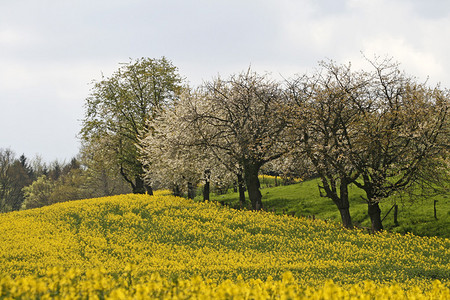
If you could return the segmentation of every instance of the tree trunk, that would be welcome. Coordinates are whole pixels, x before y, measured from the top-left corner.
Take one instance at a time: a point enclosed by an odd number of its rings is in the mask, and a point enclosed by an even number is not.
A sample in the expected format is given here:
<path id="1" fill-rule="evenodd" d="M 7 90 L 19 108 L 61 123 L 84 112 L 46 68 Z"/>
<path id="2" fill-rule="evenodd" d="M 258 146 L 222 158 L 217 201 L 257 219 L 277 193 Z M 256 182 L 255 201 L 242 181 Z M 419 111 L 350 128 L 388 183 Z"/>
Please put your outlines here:
<path id="1" fill-rule="evenodd" d="M 398 206 L 399 205 L 395 204 L 394 209 L 394 226 L 399 226 L 398 219 Z"/>
<path id="2" fill-rule="evenodd" d="M 210 181 L 208 180 L 206 180 L 203 188 L 203 201 L 209 201 L 210 199 Z"/>
<path id="3" fill-rule="evenodd" d="M 381 210 L 378 202 L 374 202 L 369 200 L 368 207 L 368 213 L 370 217 L 371 221 L 371 226 L 372 232 L 379 232 L 384 229 L 383 228 L 381 217 Z"/>
<path id="4" fill-rule="evenodd" d="M 179 184 L 174 184 L 173 188 L 172 189 L 173 195 L 177 197 L 181 197 L 181 191 L 178 185 Z"/>
<path id="5" fill-rule="evenodd" d="M 211 171 L 208 169 L 207 168 L 204 172 L 204 178 L 205 182 L 203 188 L 203 201 L 209 201 L 210 199 L 210 183 Z"/>
<path id="6" fill-rule="evenodd" d="M 336 203 L 340 212 L 342 223 L 344 227 L 349 229 L 353 228 L 351 217 L 349 210 L 348 191 L 348 183 L 346 179 L 341 178 L 340 187 L 340 196 L 337 200 L 340 202 Z"/>
<path id="7" fill-rule="evenodd" d="M 136 194 L 145 194 L 146 191 L 143 179 L 138 175 L 136 175 L 135 178 L 135 184 L 133 186 L 133 193 Z"/>
<path id="8" fill-rule="evenodd" d="M 242 209 L 246 207 L 245 191 L 244 182 L 242 175 L 243 174 L 239 174 L 237 175 L 238 179 L 238 188 L 239 192 L 240 208 Z"/>
<path id="9" fill-rule="evenodd" d="M 331 177 L 327 178 L 325 175 L 321 175 L 321 180 L 324 186 L 319 186 L 319 190 L 321 197 L 326 197 L 330 198 L 337 207 L 340 213 L 341 217 L 342 225 L 346 228 L 353 228 L 351 217 L 349 210 L 348 191 L 348 181 L 345 177 L 340 179 L 339 181 L 333 180 L 335 179 Z M 340 180 L 339 189 L 336 186 Z M 322 194 L 322 188 L 325 192 L 325 195 Z"/>
<path id="10" fill-rule="evenodd" d="M 153 195 L 153 190 L 151 186 L 147 184 L 144 184 L 144 186 L 146 190 L 148 195 Z"/>
<path id="11" fill-rule="evenodd" d="M 349 207 L 345 207 L 347 208 L 339 208 L 339 211 L 340 213 L 343 226 L 348 229 L 352 229 L 353 227 L 351 217 L 349 210 Z"/>
<path id="12" fill-rule="evenodd" d="M 260 191 L 260 184 L 258 176 L 259 166 L 248 163 L 244 165 L 244 178 L 247 186 L 249 198 L 252 206 L 252 210 L 262 210 L 262 195 Z"/>
<path id="13" fill-rule="evenodd" d="M 190 182 L 188 182 L 188 194 L 187 192 L 188 199 L 194 199 L 195 197 L 196 190 L 195 192 L 195 186 Z"/>

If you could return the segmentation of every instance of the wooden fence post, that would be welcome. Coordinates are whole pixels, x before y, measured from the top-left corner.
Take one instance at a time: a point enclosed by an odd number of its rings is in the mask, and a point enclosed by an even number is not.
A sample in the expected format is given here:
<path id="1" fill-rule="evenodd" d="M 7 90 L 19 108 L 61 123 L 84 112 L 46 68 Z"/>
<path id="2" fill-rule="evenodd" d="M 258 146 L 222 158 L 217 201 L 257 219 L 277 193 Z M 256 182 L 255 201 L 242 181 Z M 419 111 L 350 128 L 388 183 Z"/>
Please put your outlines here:
<path id="1" fill-rule="evenodd" d="M 436 202 L 437 204 L 438 200 L 434 200 L 434 216 L 435 220 L 438 220 L 437 215 Z"/>

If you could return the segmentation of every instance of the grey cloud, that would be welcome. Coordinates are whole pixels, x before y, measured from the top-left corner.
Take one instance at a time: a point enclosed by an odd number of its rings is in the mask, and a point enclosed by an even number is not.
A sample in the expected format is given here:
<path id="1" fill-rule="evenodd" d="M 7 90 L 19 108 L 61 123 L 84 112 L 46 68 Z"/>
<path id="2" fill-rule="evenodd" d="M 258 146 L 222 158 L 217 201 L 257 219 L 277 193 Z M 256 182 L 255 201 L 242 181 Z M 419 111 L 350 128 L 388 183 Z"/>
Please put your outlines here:
<path id="1" fill-rule="evenodd" d="M 349 0 L 268 0 L 264 1 L 250 0 L 213 1 L 209 0 L 84 0 L 71 1 L 50 0 L 17 0 L 0 2 L 0 107 L 8 109 L 8 116 L 0 119 L 0 142 L 0 148 L 10 146 L 17 152 L 40 153 L 50 160 L 55 156 L 68 158 L 78 151 L 75 135 L 79 129 L 79 120 L 82 116 L 82 105 L 89 92 L 88 83 L 93 79 L 99 79 L 102 70 L 106 77 L 118 67 L 118 63 L 143 56 L 151 57 L 167 56 L 194 85 L 219 74 L 225 75 L 243 70 L 250 65 L 257 71 L 270 71 L 276 76 L 280 73 L 286 77 L 315 68 L 318 60 L 329 58 L 342 62 L 361 60 L 360 50 L 382 51 L 392 55 L 404 65 L 405 69 L 423 76 L 429 75 L 448 85 L 450 81 L 447 71 L 450 67 L 447 57 L 450 47 L 446 38 L 450 33 L 449 0 L 377 0 L 371 1 Z M 26 113 L 15 129 L 5 130 L 21 113 Z M 15 109 L 15 103 L 20 103 L 21 109 Z"/>

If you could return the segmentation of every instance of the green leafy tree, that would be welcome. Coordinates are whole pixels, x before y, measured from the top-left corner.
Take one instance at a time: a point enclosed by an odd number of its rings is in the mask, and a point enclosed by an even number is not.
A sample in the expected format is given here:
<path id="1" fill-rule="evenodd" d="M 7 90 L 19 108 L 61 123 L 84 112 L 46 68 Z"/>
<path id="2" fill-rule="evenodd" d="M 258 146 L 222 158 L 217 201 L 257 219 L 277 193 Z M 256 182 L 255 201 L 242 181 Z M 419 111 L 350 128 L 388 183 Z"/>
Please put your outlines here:
<path id="1" fill-rule="evenodd" d="M 49 170 L 49 174 L 59 174 L 57 178 L 53 178 L 49 175 L 42 175 L 30 185 L 24 188 L 23 187 L 24 201 L 21 209 L 26 209 L 40 207 L 59 202 L 63 202 L 73 200 L 78 200 L 92 197 L 96 195 L 95 190 L 88 184 L 90 179 L 86 171 L 81 166 L 77 159 L 73 158 L 69 163 L 52 163 L 53 167 Z"/>
<path id="2" fill-rule="evenodd" d="M 115 151 L 110 148 L 105 148 L 103 142 L 97 144 L 93 143 L 83 143 L 80 152 L 80 156 L 81 162 L 85 170 L 85 175 L 87 178 L 85 187 L 93 197 L 99 197 L 131 193 L 132 191 L 129 184 L 124 180 L 117 166 L 111 157 L 115 157 Z"/>
<path id="3" fill-rule="evenodd" d="M 22 209 L 27 209 L 40 207 L 52 204 L 51 195 L 54 189 L 55 183 L 45 175 L 41 175 L 38 179 L 28 186 L 23 189 L 25 197 L 25 199 L 22 205 Z"/>
<path id="4" fill-rule="evenodd" d="M 88 179 L 86 172 L 79 168 L 73 168 L 69 170 L 56 181 L 54 183 L 54 187 L 50 195 L 49 202 L 52 203 L 63 202 L 73 200 L 78 200 L 92 197 L 93 191 L 88 189 L 87 183 Z"/>
<path id="5" fill-rule="evenodd" d="M 143 58 L 123 64 L 111 77 L 94 82 L 91 95 L 87 98 L 85 103 L 86 111 L 81 132 L 81 138 L 84 144 L 98 144 L 109 153 L 105 158 L 111 161 L 124 179 L 131 187 L 134 193 L 152 192 L 150 187 L 144 184 L 144 173 L 142 164 L 139 159 L 138 147 L 142 138 L 149 129 L 147 125 L 148 121 L 156 117 L 165 107 L 170 106 L 182 89 L 182 79 L 170 61 L 164 58 L 158 59 Z"/>

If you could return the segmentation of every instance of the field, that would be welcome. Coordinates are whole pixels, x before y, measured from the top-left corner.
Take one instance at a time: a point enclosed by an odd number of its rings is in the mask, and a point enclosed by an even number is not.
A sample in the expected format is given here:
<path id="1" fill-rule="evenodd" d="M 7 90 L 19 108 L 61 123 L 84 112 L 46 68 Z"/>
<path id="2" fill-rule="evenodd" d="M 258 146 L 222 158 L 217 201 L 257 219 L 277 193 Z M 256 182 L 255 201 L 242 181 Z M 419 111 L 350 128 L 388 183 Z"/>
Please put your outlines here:
<path id="1" fill-rule="evenodd" d="M 0 215 L 0 298 L 11 299 L 79 298 L 100 299 L 196 298 L 213 299 L 357 299 L 406 299 L 414 297 L 420 299 L 450 299 L 450 239 L 384 233 L 371 236 L 360 230 L 345 230 L 332 223 L 265 212 L 238 211 L 212 202 L 202 203 L 161 194 L 155 196 L 139 195 L 126 195 L 61 203 L 42 208 Z"/>
<path id="2" fill-rule="evenodd" d="M 391 197 L 380 203 L 383 218 L 392 207 L 394 203 L 398 203 L 398 220 L 399 226 L 394 226 L 393 211 L 384 219 L 383 224 L 387 230 L 404 234 L 409 232 L 423 236 L 436 236 L 450 238 L 450 194 L 445 194 L 423 199 L 416 199 L 412 201 L 407 197 Z M 319 181 L 315 179 L 284 186 L 275 186 L 274 179 L 270 176 L 260 176 L 263 197 L 262 199 L 265 209 L 280 214 L 294 214 L 298 216 L 314 216 L 320 219 L 340 223 L 340 216 L 336 207 L 330 199 L 320 196 L 318 188 Z M 350 212 L 354 223 L 361 227 L 370 227 L 370 220 L 367 213 L 367 203 L 360 197 L 364 196 L 363 192 L 351 184 L 349 190 Z M 239 195 L 230 191 L 230 193 L 212 196 L 213 201 L 220 201 L 232 207 L 239 207 Z M 437 200 L 437 221 L 434 217 L 434 200 Z M 278 179 L 278 185 L 282 181 Z M 201 199 L 200 195 L 197 200 Z"/>

